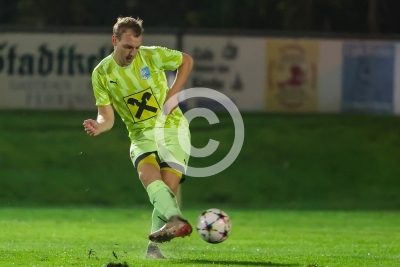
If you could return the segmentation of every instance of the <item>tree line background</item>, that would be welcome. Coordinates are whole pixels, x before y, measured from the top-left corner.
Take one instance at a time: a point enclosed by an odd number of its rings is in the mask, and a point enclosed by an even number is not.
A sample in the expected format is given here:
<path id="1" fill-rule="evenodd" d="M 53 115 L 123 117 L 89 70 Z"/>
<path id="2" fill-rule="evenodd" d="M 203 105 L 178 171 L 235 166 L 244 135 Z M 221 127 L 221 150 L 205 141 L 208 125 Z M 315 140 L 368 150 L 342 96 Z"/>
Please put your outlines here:
<path id="1" fill-rule="evenodd" d="M 145 27 L 213 28 L 222 29 L 244 29 L 278 31 L 336 32 L 341 33 L 351 33 L 398 34 L 400 30 L 400 24 L 397 19 L 400 4 L 400 0 L 200 0 L 89 0 L 0 0 L 0 25 L 59 26 L 112 26 L 118 16 L 131 16 L 143 18 Z"/>

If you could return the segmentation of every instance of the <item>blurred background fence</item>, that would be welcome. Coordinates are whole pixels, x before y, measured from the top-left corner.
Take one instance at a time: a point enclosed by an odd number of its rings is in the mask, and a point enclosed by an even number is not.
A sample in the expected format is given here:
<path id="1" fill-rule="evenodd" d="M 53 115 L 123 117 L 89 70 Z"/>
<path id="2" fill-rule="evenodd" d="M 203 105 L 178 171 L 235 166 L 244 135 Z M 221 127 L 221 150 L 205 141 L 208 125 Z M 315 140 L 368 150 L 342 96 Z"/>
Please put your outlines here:
<path id="1" fill-rule="evenodd" d="M 338 113 L 350 111 L 386 114 L 400 114 L 400 79 L 398 74 L 400 65 L 399 49 L 400 42 L 390 39 L 330 38 L 314 36 L 276 36 L 248 31 L 246 35 L 231 31 L 188 31 L 151 29 L 145 34 L 144 45 L 159 45 L 181 50 L 192 55 L 196 63 L 186 87 L 205 87 L 217 90 L 227 95 L 243 111 L 294 112 Z M 37 32 L 19 31 L 14 33 L 12 29 L 3 28 L 3 32 L 0 36 L 0 70 L 1 88 L 0 109 L 15 109 L 84 110 L 93 109 L 93 97 L 90 78 L 91 72 L 98 62 L 112 51 L 109 33 L 104 29 L 81 29 L 73 32 L 67 29 L 50 32 L 50 30 Z"/>

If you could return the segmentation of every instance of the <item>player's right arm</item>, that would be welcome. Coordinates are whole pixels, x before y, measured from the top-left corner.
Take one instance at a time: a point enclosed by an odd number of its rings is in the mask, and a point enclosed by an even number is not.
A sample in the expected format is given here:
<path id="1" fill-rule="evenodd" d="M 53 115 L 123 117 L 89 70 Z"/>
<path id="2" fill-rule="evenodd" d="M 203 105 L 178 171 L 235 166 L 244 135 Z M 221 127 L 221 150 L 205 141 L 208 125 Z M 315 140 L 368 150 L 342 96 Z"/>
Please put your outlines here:
<path id="1" fill-rule="evenodd" d="M 98 114 L 96 120 L 90 119 L 85 120 L 83 123 L 84 128 L 87 133 L 92 136 L 96 136 L 103 132 L 110 130 L 113 126 L 114 122 L 114 111 L 112 106 L 111 101 L 107 87 L 106 78 L 101 68 L 96 67 L 92 74 L 92 84 L 97 107 L 98 107 Z"/>
<path id="2" fill-rule="evenodd" d="M 88 134 L 92 136 L 96 136 L 103 132 L 110 130 L 113 126 L 114 122 L 114 113 L 113 109 L 111 105 L 108 105 L 104 106 L 98 106 L 98 113 L 97 118 L 96 120 L 90 119 L 85 120 L 83 124 L 84 128 L 87 133 Z"/>

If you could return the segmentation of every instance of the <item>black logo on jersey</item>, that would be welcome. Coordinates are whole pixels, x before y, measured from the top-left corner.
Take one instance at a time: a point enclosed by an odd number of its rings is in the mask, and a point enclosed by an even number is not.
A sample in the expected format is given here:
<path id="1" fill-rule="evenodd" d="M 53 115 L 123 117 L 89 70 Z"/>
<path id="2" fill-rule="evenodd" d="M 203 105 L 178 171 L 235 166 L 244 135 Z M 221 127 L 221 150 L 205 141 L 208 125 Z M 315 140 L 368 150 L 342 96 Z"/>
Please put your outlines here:
<path id="1" fill-rule="evenodd" d="M 109 82 L 117 85 L 119 84 L 115 81 L 110 80 Z"/>
<path id="2" fill-rule="evenodd" d="M 132 115 L 135 122 L 139 122 L 151 118 L 155 116 L 160 112 L 160 108 L 156 99 L 150 87 L 148 89 L 123 98 L 128 107 Z"/>
<path id="3" fill-rule="evenodd" d="M 148 99 L 149 101 L 152 96 L 152 94 L 148 92 L 145 92 L 142 96 L 141 101 L 140 103 L 137 99 L 131 98 L 128 99 L 127 103 L 134 106 L 136 105 L 138 108 L 138 109 L 135 116 L 136 118 L 140 119 L 144 110 L 147 110 L 151 112 L 156 113 L 158 109 L 155 107 L 147 105 Z"/>

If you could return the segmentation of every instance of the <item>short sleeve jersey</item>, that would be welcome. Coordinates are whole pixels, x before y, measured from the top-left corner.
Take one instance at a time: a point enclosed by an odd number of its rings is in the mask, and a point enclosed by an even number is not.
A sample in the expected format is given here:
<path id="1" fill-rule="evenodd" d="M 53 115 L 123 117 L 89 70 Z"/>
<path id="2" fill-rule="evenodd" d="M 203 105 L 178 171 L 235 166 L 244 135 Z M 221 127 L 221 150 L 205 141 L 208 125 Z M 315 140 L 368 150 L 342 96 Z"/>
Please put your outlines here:
<path id="1" fill-rule="evenodd" d="M 123 67 L 119 66 L 115 61 L 112 54 L 102 60 L 94 69 L 92 75 L 92 84 L 97 107 L 112 104 L 116 112 L 118 113 L 128 129 L 130 139 L 134 141 L 135 137 L 147 128 L 155 128 L 157 116 L 160 112 L 165 101 L 167 92 L 169 89 L 167 79 L 165 74 L 165 70 L 175 70 L 182 64 L 182 53 L 178 51 L 156 46 L 141 46 L 133 61 L 129 66 Z M 183 125 L 187 126 L 187 122 L 183 115 L 181 110 L 177 107 L 167 118 L 164 127 L 169 128 L 176 128 Z"/>

